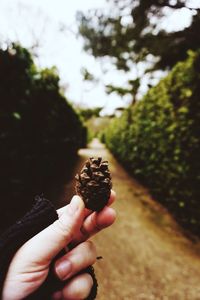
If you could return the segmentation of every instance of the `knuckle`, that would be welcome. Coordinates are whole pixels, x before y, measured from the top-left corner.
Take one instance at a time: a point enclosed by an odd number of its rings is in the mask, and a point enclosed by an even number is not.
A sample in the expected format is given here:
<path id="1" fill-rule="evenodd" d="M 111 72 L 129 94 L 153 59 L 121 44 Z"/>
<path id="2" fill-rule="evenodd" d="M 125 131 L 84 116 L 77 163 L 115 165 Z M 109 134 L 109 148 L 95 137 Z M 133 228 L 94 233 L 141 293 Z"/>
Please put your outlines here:
<path id="1" fill-rule="evenodd" d="M 79 245 L 79 246 L 77 250 L 77 253 L 79 257 L 79 260 L 85 268 L 86 267 L 90 265 L 95 263 L 96 261 L 96 256 L 97 256 L 96 252 L 96 248 L 93 242 L 89 241 L 86 241 Z"/>
<path id="2" fill-rule="evenodd" d="M 89 241 L 84 242 L 86 243 L 87 252 L 90 253 L 90 263 L 94 264 L 93 263 L 97 260 L 96 259 L 97 254 L 96 247 L 93 242 Z"/>
<path id="3" fill-rule="evenodd" d="M 55 227 L 58 232 L 58 234 L 59 234 L 65 238 L 68 238 L 70 240 L 74 239 L 73 238 L 72 226 L 71 228 L 70 224 L 66 224 L 61 220 L 63 219 L 57 219 L 59 220 L 55 221 Z"/>
<path id="4" fill-rule="evenodd" d="M 102 228 L 98 225 L 96 216 L 94 213 L 91 218 L 91 222 L 95 232 L 101 231 Z"/>
<path id="5" fill-rule="evenodd" d="M 85 244 L 88 249 L 89 250 L 93 250 L 94 246 L 94 243 L 92 241 L 88 240 L 84 242 L 86 243 Z"/>

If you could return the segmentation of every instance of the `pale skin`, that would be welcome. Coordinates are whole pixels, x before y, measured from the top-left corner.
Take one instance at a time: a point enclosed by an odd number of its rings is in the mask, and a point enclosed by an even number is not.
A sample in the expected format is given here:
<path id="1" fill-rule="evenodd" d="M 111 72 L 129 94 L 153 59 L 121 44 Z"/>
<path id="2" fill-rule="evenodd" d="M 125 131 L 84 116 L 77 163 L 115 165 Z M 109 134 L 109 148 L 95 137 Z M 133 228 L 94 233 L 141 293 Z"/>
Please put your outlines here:
<path id="1" fill-rule="evenodd" d="M 108 206 L 115 200 L 115 192 L 112 191 L 108 205 L 99 213 L 89 211 L 85 207 L 81 198 L 75 195 L 69 204 L 57 211 L 59 219 L 28 241 L 17 251 L 10 264 L 3 288 L 2 300 L 19 300 L 23 299 L 38 289 L 46 279 L 49 271 L 49 267 L 52 261 L 57 254 L 68 245 L 73 245 L 72 251 L 66 251 L 66 254 L 58 259 L 54 265 L 54 271 L 57 277 L 62 281 L 67 281 L 63 288 L 52 295 L 52 300 L 79 300 L 87 298 L 93 285 L 93 278 L 88 274 L 84 273 L 80 275 L 75 275 L 87 267 L 95 263 L 97 255 L 94 243 L 88 240 L 89 238 L 103 229 L 110 226 L 115 220 L 116 215 L 114 209 Z"/>

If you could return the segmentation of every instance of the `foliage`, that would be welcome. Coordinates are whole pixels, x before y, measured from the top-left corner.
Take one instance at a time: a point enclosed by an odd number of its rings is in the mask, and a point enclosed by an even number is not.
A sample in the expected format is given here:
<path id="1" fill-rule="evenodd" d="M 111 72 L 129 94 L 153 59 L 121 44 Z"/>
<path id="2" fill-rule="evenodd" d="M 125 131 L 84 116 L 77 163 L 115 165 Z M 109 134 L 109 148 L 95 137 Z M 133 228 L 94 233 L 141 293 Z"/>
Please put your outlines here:
<path id="1" fill-rule="evenodd" d="M 80 12 L 77 15 L 77 20 L 79 24 L 79 32 L 84 40 L 84 49 L 96 58 L 100 58 L 105 57 L 106 59 L 110 58 L 110 62 L 119 70 L 135 74 L 132 83 L 128 82 L 126 87 L 115 87 L 108 85 L 107 89 L 108 93 L 113 91 L 117 93 L 121 96 L 132 93 L 132 103 L 136 102 L 141 81 L 146 71 L 151 73 L 152 79 L 157 78 L 156 70 L 170 70 L 175 64 L 175 63 L 186 58 L 188 49 L 196 50 L 200 48 L 200 36 L 198 32 L 200 25 L 200 6 L 196 2 L 196 8 L 190 8 L 188 0 L 179 0 L 175 1 L 167 0 L 134 0 L 108 0 L 108 8 L 105 10 L 101 9 L 91 10 L 86 13 Z M 170 31 L 162 25 L 167 22 L 167 18 L 175 12 L 180 12 L 182 11 L 189 11 L 191 14 L 191 21 L 188 27 L 174 31 Z"/>
<path id="2" fill-rule="evenodd" d="M 99 115 L 102 109 L 102 107 L 89 108 L 77 107 L 76 110 L 85 126 L 87 129 L 87 143 L 90 143 L 94 137 L 95 138 L 97 136 L 98 128 L 98 121 L 95 120 L 98 120 L 100 116 Z"/>
<path id="3" fill-rule="evenodd" d="M 81 70 L 81 73 L 84 81 L 92 82 L 94 83 L 98 83 L 98 81 L 93 74 L 92 74 L 87 70 L 88 69 L 83 67 Z"/>
<path id="4" fill-rule="evenodd" d="M 94 117 L 90 119 L 85 123 L 88 130 L 89 142 L 94 138 L 99 138 L 101 134 L 108 126 L 110 122 L 110 117 L 105 116 L 103 117 Z"/>
<path id="5" fill-rule="evenodd" d="M 197 234 L 200 232 L 200 160 L 199 161 L 200 144 L 200 52 L 195 53 L 190 50 L 188 59 L 184 62 L 179 62 L 173 69 L 166 78 L 160 81 L 158 85 L 150 89 L 143 99 L 131 108 L 127 109 L 121 117 L 113 121 L 105 133 L 105 140 L 107 145 L 115 155 L 130 171 L 135 176 L 148 186 L 152 192 L 176 217 L 179 222 L 186 228 Z"/>
<path id="6" fill-rule="evenodd" d="M 132 95 L 132 103 L 133 105 L 136 101 L 136 98 L 138 90 L 140 86 L 140 80 L 141 79 L 137 78 L 134 80 L 129 80 L 128 83 L 128 88 L 121 87 L 117 86 L 110 85 L 106 85 L 106 91 L 109 95 L 110 94 L 114 92 L 121 96 L 122 97 L 128 94 Z"/>
<path id="7" fill-rule="evenodd" d="M 70 166 L 74 161 L 76 155 L 77 149 L 85 144 L 86 136 L 86 130 L 83 126 L 78 116 L 64 97 L 59 90 L 59 78 L 55 68 L 40 70 L 37 69 L 29 52 L 18 45 L 12 45 L 6 50 L 0 50 L 0 103 L 0 146 L 0 169 L 1 211 L 3 214 L 0 221 L 5 225 L 5 220 L 11 218 L 11 211 L 19 212 L 23 213 L 31 203 L 35 195 L 42 192 L 51 199 L 55 197 L 55 187 L 66 181 L 67 175 Z"/>
<path id="8" fill-rule="evenodd" d="M 77 111 L 80 116 L 84 122 L 85 121 L 86 121 L 92 118 L 93 117 L 99 117 L 99 115 L 102 109 L 102 107 L 96 107 L 94 108 L 77 108 Z"/>
<path id="9" fill-rule="evenodd" d="M 100 113 L 102 109 L 102 107 L 97 107 L 93 108 L 76 108 L 76 110 L 84 124 L 84 125 L 87 129 L 87 142 L 89 143 L 96 137 L 98 137 L 99 133 L 107 126 L 110 120 L 106 117 L 100 117 Z"/>
<path id="10" fill-rule="evenodd" d="M 182 0 L 173 1 L 169 0 L 150 0 L 152 1 L 140 0 L 135 1 L 129 0 L 108 0 L 112 7 L 108 14 L 102 10 L 92 10 L 86 14 L 80 12 L 77 16 L 79 24 L 79 33 L 83 36 L 85 43 L 85 50 L 90 52 L 95 57 L 109 56 L 113 58 L 118 69 L 122 69 L 126 71 L 130 69 L 130 62 L 148 61 L 149 53 L 159 59 L 155 61 L 154 68 L 159 69 L 163 69 L 167 67 L 172 67 L 176 62 L 185 58 L 188 49 L 198 49 L 200 45 L 200 38 L 198 33 L 198 29 L 200 25 L 200 9 L 191 9 L 188 5 L 188 0 Z M 174 32 L 168 32 L 161 27 L 160 24 L 166 14 L 166 8 L 172 13 L 183 8 L 189 9 L 194 13 L 192 19 L 190 26 L 182 30 Z"/>

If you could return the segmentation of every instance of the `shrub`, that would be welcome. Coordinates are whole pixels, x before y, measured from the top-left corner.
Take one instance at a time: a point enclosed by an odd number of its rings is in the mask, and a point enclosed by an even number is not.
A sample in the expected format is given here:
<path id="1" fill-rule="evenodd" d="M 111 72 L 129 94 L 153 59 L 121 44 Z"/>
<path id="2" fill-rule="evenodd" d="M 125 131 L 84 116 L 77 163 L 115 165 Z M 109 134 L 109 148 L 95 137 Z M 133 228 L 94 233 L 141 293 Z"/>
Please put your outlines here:
<path id="1" fill-rule="evenodd" d="M 176 65 L 166 78 L 162 79 L 158 85 L 150 89 L 143 99 L 133 107 L 126 110 L 120 119 L 115 119 L 106 132 L 105 139 L 107 145 L 115 155 L 130 171 L 135 176 L 148 186 L 152 192 L 174 215 L 181 224 L 186 228 L 197 234 L 200 234 L 200 161 L 199 157 L 200 151 L 200 53 L 189 52 L 189 56 L 187 60 Z"/>

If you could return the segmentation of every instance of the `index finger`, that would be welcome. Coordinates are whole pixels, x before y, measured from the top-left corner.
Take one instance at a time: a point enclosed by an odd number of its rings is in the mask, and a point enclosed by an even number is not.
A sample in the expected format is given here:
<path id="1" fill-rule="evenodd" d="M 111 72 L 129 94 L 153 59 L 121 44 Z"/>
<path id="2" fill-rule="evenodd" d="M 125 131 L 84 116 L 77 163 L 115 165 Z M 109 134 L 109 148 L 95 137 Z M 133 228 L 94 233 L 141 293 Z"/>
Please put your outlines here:
<path id="1" fill-rule="evenodd" d="M 111 190 L 110 198 L 109 199 L 107 205 L 108 206 L 113 205 L 111 204 L 115 201 L 116 197 L 116 194 L 114 190 Z M 85 207 L 85 211 L 84 215 L 85 213 L 85 218 L 91 214 L 93 213 L 93 211 L 86 208 Z M 61 215 L 65 209 L 65 207 L 63 207 L 57 210 L 58 216 L 62 216 Z"/>
<path id="2" fill-rule="evenodd" d="M 88 239 L 92 236 L 99 232 L 107 227 L 111 226 L 114 222 L 116 218 L 116 214 L 115 210 L 106 205 L 100 212 L 95 212 L 89 211 L 87 212 L 88 214 L 85 218 L 79 232 L 78 233 L 70 244 L 72 245 L 70 246 L 74 246 Z M 115 202 L 116 195 L 114 191 L 112 191 L 111 196 L 109 203 L 109 204 L 113 203 L 114 200 Z"/>

